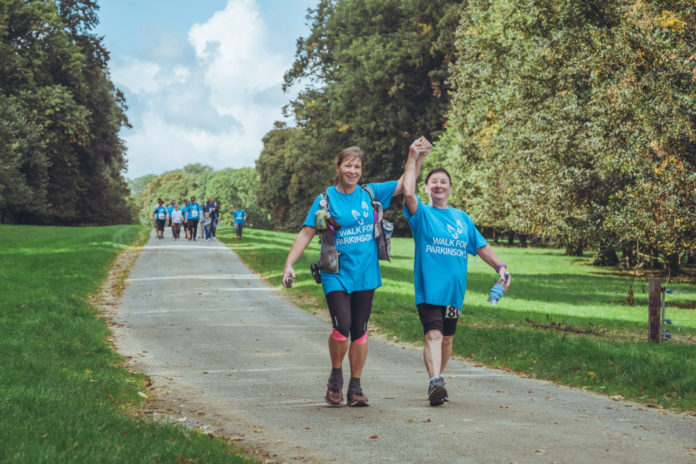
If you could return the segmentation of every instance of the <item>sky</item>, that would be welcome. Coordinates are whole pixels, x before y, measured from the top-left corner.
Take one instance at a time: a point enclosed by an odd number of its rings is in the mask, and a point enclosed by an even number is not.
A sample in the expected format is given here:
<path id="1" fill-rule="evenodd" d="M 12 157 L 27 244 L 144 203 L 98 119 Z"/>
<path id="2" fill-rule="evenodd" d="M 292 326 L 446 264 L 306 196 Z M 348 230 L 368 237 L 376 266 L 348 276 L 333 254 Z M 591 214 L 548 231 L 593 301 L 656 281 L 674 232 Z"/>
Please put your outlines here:
<path id="1" fill-rule="evenodd" d="M 126 96 L 128 118 L 132 128 L 124 128 L 120 133 L 127 146 L 128 168 L 124 176 L 133 179 L 149 174 L 158 174 L 194 163 L 209 165 L 215 169 L 253 167 L 263 147 L 261 139 L 273 126 L 274 121 L 284 121 L 281 108 L 296 95 L 298 88 L 282 93 L 282 77 L 294 61 L 297 38 L 308 36 L 307 9 L 315 6 L 318 0 L 100 0 L 99 23 L 94 33 L 102 37 L 111 57 L 109 65 L 112 81 Z"/>

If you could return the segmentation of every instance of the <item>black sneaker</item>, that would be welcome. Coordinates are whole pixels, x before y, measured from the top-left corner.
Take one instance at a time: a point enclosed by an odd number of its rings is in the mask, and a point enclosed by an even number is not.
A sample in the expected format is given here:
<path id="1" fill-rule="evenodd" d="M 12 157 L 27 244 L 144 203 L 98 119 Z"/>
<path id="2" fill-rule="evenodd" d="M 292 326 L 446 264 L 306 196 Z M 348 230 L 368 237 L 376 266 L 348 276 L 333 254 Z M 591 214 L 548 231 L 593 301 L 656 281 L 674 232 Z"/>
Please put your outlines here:
<path id="1" fill-rule="evenodd" d="M 431 406 L 437 406 L 442 405 L 444 400 L 448 395 L 444 385 L 444 380 L 440 377 L 431 380 L 429 384 L 428 391 L 428 395 Z"/>

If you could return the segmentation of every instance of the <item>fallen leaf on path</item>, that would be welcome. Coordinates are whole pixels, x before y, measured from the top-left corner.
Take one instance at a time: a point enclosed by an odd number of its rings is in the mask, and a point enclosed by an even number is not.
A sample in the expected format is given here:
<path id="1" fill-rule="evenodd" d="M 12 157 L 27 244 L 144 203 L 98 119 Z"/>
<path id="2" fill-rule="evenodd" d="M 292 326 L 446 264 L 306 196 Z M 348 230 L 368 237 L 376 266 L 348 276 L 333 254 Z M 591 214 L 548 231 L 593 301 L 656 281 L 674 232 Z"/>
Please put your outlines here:
<path id="1" fill-rule="evenodd" d="M 378 437 L 377 433 L 372 435 L 368 438 L 373 439 L 377 439 Z"/>
<path id="2" fill-rule="evenodd" d="M 143 397 L 141 398 L 147 399 L 148 397 L 145 393 L 141 392 L 138 392 L 138 396 Z"/>
<path id="3" fill-rule="evenodd" d="M 538 449 L 533 451 L 533 453 L 537 455 L 546 455 L 547 453 L 547 451 L 543 449 Z"/>

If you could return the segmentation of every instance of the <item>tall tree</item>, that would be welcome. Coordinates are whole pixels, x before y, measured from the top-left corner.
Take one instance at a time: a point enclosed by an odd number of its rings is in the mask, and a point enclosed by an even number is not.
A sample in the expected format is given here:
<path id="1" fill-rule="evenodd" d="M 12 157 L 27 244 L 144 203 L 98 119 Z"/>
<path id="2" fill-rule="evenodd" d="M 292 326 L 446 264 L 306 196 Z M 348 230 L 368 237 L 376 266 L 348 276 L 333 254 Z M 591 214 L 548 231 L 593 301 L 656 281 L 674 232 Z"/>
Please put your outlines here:
<path id="1" fill-rule="evenodd" d="M 11 98 L 16 111 L 41 132 L 42 148 L 49 165 L 46 187 L 48 203 L 36 213 L 29 207 L 20 206 L 18 213 L 32 213 L 19 216 L 31 222 L 80 223 L 109 223 L 130 221 L 131 212 L 126 200 L 127 188 L 121 172 L 125 169 L 124 146 L 117 133 L 126 123 L 124 98 L 114 87 L 109 78 L 107 66 L 108 55 L 100 39 L 90 33 L 97 23 L 97 4 L 89 0 L 39 1 L 8 0 L 0 3 L 0 18 L 4 27 L 0 27 L 0 94 Z"/>
<path id="2" fill-rule="evenodd" d="M 285 88 L 298 83 L 304 85 L 297 98 L 286 108 L 292 111 L 298 124 L 309 140 L 305 152 L 321 158 L 321 162 L 305 162 L 294 166 L 303 170 L 313 165 L 318 171 L 301 171 L 304 178 L 320 179 L 319 174 L 332 164 L 337 153 L 347 146 L 358 145 L 367 155 L 363 178 L 364 182 L 394 179 L 401 175 L 403 161 L 412 140 L 421 135 L 436 138 L 444 129 L 444 115 L 448 102 L 448 89 L 446 85 L 449 64 L 453 61 L 454 39 L 460 2 L 436 0 L 323 0 L 308 14 L 311 30 L 307 38 L 298 39 L 296 61 L 285 76 Z M 294 172 L 268 172 L 272 175 L 292 177 Z M 294 195 L 287 191 L 292 206 Z M 262 183 L 269 181 L 262 172 Z"/>
<path id="3" fill-rule="evenodd" d="M 456 142 L 449 161 L 459 178 L 467 179 L 469 209 L 483 224 L 551 237 L 576 253 L 589 243 L 610 257 L 612 248 L 643 240 L 643 247 L 667 256 L 683 254 L 694 248 L 689 219 L 692 215 L 693 172 L 693 139 L 694 81 L 689 60 L 693 55 L 694 5 L 687 2 L 568 1 L 532 0 L 517 2 L 472 0 L 464 10 L 458 33 L 458 61 L 454 68 L 452 82 L 456 89 L 450 114 L 449 138 Z M 672 211 L 671 224 L 658 218 Z"/>

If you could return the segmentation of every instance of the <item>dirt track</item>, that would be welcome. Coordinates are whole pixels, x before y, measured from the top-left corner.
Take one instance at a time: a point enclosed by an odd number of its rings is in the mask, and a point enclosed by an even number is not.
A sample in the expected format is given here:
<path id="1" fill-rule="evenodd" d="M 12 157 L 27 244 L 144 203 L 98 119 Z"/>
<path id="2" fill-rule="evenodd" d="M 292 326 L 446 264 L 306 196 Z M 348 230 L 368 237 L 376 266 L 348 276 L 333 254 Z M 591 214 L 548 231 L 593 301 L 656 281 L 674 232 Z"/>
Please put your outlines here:
<path id="1" fill-rule="evenodd" d="M 548 383 L 452 360 L 445 375 L 452 402 L 441 407 L 430 408 L 426 398 L 427 381 L 420 351 L 372 339 L 362 384 L 371 404 L 369 408 L 330 408 L 322 402 L 330 369 L 326 344 L 330 327 L 327 322 L 290 304 L 281 291 L 254 275 L 230 250 L 218 242 L 157 240 L 152 238 L 139 254 L 112 315 L 116 345 L 121 353 L 130 357 L 132 366 L 149 376 L 160 399 L 152 407 L 164 417 L 213 433 L 259 453 L 264 462 L 420 463 L 429 461 L 467 463 L 598 463 L 696 463 L 696 419 Z"/>

